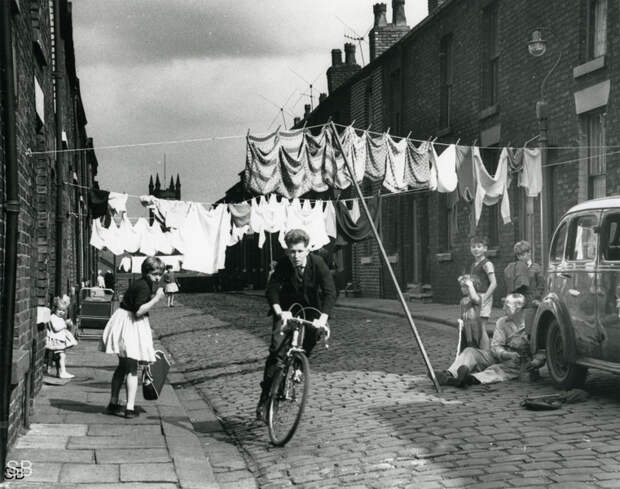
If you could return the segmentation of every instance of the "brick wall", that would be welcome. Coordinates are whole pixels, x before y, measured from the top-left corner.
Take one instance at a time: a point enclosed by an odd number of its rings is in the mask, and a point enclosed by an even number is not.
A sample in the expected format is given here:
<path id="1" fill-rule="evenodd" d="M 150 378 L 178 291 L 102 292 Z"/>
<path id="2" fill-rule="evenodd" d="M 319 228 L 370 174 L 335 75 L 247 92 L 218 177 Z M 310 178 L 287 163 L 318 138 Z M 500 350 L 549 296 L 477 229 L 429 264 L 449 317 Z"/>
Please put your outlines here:
<path id="1" fill-rule="evenodd" d="M 18 246 L 14 337 L 13 342 L 13 373 L 17 381 L 12 387 L 10 403 L 10 444 L 14 441 L 23 426 L 27 425 L 35 397 L 42 386 L 45 328 L 36 325 L 36 306 L 41 305 L 49 306 L 55 289 L 56 179 L 57 156 L 53 153 L 42 155 L 28 155 L 28 151 L 47 151 L 56 149 L 56 135 L 52 55 L 51 15 L 49 2 L 45 0 L 21 2 L 21 10 L 12 16 L 12 25 L 17 85 L 16 125 L 18 165 L 18 183 L 20 210 L 18 224 Z M 66 96 L 59 105 L 63 110 L 63 128 L 67 134 L 67 146 L 73 148 L 85 146 L 86 140 L 83 123 L 77 116 L 74 102 L 80 95 L 74 66 L 64 65 L 57 68 L 68 81 Z M 66 225 L 63 243 L 64 266 L 61 293 L 70 293 L 69 285 L 77 284 L 75 226 Z M 86 185 L 92 185 L 96 169 L 96 160 L 94 156 L 85 168 L 80 167 L 75 160 L 67 161 L 62 181 L 71 182 L 74 170 Z M 64 0 L 61 3 L 61 15 L 66 18 L 62 42 L 66 43 L 66 51 L 72 55 L 70 4 Z M 73 187 L 62 187 L 66 212 L 75 212 L 77 203 Z M 4 140 L 0 152 L 0 192 L 4 202 L 6 165 Z M 35 77 L 43 93 L 43 119 L 37 115 L 35 103 Z M 6 236 L 1 234 L 0 242 L 0 279 L 4 278 L 4 253 Z M 5 213 L 0 214 L 0 229 L 4 230 Z"/>

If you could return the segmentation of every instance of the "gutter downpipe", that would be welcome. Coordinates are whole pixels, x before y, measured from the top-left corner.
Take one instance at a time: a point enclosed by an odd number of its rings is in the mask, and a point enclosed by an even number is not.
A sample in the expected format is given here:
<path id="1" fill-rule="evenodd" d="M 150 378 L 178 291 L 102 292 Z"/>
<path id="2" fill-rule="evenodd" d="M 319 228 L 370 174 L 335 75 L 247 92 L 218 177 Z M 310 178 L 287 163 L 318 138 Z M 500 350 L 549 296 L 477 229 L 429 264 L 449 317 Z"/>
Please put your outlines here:
<path id="1" fill-rule="evenodd" d="M 0 30 L 1 34 L 0 51 L 1 90 L 4 125 L 3 129 L 5 145 L 5 186 L 6 192 L 4 205 L 6 216 L 5 233 L 4 276 L 2 287 L 0 326 L 0 482 L 4 480 L 4 469 L 8 450 L 9 432 L 9 422 L 15 314 L 19 204 L 18 187 L 18 172 L 16 139 L 15 94 L 12 46 L 11 1 L 0 1 Z"/>
<path id="2" fill-rule="evenodd" d="M 62 72 L 64 65 L 64 49 L 61 42 L 61 25 L 60 0 L 54 0 L 54 19 L 55 53 L 56 65 L 53 75 L 56 81 L 56 105 L 55 115 L 56 133 L 56 150 L 61 152 L 56 152 L 56 221 L 55 263 L 55 296 L 62 296 L 63 245 L 64 233 L 64 221 L 65 221 L 63 200 L 64 196 L 64 159 L 62 135 L 63 129 L 63 116 L 62 112 L 64 105 L 64 78 Z"/>

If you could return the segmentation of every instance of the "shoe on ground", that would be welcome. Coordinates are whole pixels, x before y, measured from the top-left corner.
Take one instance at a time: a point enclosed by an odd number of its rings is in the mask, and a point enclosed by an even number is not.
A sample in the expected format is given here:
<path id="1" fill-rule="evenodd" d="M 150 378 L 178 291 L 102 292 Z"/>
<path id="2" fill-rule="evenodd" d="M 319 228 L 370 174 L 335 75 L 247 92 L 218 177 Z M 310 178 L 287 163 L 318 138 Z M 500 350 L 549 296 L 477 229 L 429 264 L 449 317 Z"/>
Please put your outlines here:
<path id="1" fill-rule="evenodd" d="M 67 372 L 62 372 L 58 374 L 58 377 L 62 379 L 70 379 L 75 377 L 76 376 Z"/>
<path id="2" fill-rule="evenodd" d="M 113 415 L 117 415 L 121 413 L 122 408 L 121 404 L 109 403 L 105 409 L 105 413 L 108 414 Z"/>
<path id="3" fill-rule="evenodd" d="M 133 410 L 125 409 L 124 417 L 128 419 L 132 419 L 138 417 L 138 414 L 136 410 L 135 409 Z"/>
<path id="4" fill-rule="evenodd" d="M 449 371 L 445 370 L 437 372 L 436 377 L 438 384 L 444 386 L 457 386 L 456 381 L 456 380 Z"/>

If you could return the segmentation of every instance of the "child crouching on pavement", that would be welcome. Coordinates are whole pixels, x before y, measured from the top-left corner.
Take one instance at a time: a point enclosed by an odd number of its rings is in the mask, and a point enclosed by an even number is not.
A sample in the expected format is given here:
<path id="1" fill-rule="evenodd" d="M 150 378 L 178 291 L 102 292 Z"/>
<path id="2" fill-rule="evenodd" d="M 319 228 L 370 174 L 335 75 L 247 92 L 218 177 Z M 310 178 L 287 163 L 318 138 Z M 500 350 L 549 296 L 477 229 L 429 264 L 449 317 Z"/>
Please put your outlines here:
<path id="1" fill-rule="evenodd" d="M 473 279 L 470 275 L 462 275 L 458 279 L 463 297 L 460 302 L 461 314 L 460 322 L 462 326 L 460 333 L 459 343 L 460 347 L 455 360 L 448 369 L 437 374 L 437 379 L 440 385 L 462 386 L 465 380 L 470 373 L 483 370 L 494 362 L 490 351 L 490 341 L 485 327 L 480 317 L 480 296 L 477 292 Z"/>

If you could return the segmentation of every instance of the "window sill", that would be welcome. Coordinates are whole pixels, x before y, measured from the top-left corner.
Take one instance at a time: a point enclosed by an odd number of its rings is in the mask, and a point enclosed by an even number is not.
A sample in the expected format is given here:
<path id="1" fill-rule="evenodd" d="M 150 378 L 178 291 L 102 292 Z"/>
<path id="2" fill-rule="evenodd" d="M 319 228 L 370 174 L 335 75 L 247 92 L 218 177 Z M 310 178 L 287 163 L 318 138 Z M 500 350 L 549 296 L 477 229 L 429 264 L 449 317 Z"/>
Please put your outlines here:
<path id="1" fill-rule="evenodd" d="M 587 62 L 577 66 L 573 70 L 573 78 L 576 79 L 580 77 L 598 70 L 605 67 L 606 61 L 604 55 L 593 59 Z"/>
<path id="2" fill-rule="evenodd" d="M 436 253 L 435 256 L 438 262 L 452 262 L 453 260 L 453 256 L 451 252 L 445 252 L 441 253 Z"/>
<path id="3" fill-rule="evenodd" d="M 483 120 L 488 118 L 499 113 L 499 106 L 498 104 L 494 104 L 480 111 L 479 116 L 478 115 L 479 120 Z"/>
<path id="4" fill-rule="evenodd" d="M 448 135 L 452 133 L 452 129 L 449 125 L 448 127 L 442 129 L 437 132 L 436 136 L 439 137 L 443 137 Z"/>

